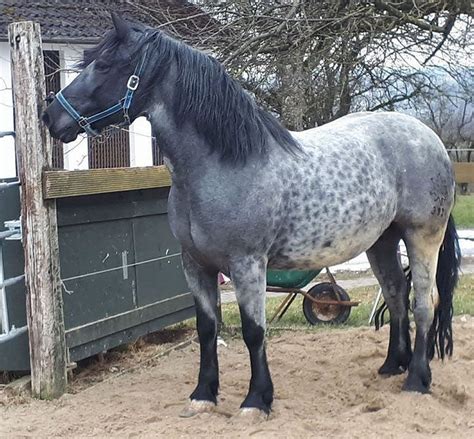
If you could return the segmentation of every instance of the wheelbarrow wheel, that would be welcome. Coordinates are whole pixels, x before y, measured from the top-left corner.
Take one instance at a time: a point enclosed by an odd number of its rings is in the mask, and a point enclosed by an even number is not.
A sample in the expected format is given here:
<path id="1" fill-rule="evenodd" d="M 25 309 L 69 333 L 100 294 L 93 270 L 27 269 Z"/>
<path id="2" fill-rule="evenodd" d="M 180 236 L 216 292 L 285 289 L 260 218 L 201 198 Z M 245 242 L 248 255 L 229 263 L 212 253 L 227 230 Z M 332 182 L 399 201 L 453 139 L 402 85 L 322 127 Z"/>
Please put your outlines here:
<path id="1" fill-rule="evenodd" d="M 311 325 L 326 324 L 342 324 L 348 319 L 352 307 L 343 305 L 315 303 L 306 297 L 303 299 L 303 312 L 307 320 Z M 328 282 L 320 283 L 311 288 L 308 292 L 314 299 L 334 301 L 334 300 L 345 301 L 350 301 L 350 298 L 347 292 L 340 287 L 338 287 L 337 291 L 333 288 L 333 284 Z"/>

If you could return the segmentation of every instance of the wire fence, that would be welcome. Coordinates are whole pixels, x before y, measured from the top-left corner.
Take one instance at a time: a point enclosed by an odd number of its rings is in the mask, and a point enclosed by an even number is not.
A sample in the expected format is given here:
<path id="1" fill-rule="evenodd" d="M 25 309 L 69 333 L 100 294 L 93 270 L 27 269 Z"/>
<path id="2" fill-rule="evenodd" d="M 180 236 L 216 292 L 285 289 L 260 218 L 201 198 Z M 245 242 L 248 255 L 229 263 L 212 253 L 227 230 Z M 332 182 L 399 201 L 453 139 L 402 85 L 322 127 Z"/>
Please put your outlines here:
<path id="1" fill-rule="evenodd" d="M 146 264 L 163 260 L 168 260 L 168 263 L 170 263 L 170 259 L 181 256 L 181 252 L 171 254 L 157 257 L 146 260 L 128 264 L 124 262 L 122 265 L 106 269 L 93 271 L 61 279 L 61 283 L 64 290 L 68 295 L 74 294 L 73 290 L 68 289 L 65 283 L 69 281 L 87 278 L 112 272 L 117 271 L 122 271 L 132 267 L 140 266 Z"/>

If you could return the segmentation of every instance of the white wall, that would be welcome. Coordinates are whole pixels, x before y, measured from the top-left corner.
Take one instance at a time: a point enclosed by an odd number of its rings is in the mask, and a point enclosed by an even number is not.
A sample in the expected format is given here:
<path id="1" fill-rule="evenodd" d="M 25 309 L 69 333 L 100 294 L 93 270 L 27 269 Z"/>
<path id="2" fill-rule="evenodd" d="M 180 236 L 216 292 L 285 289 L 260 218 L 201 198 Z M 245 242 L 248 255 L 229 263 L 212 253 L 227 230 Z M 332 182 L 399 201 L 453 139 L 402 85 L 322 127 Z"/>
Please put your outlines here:
<path id="1" fill-rule="evenodd" d="M 0 131 L 8 131 L 13 130 L 13 116 L 9 45 L 5 42 L 0 42 Z M 151 130 L 149 123 L 143 118 L 139 118 L 130 126 L 130 144 L 131 166 L 152 166 Z M 74 70 L 75 63 L 81 59 L 83 50 L 87 46 L 60 44 L 50 44 L 43 44 L 44 50 L 60 50 L 61 66 L 63 70 L 61 74 L 61 83 L 63 87 L 69 84 L 77 74 Z M 76 141 L 64 145 L 64 162 L 65 168 L 71 170 L 88 168 L 88 153 L 86 136 L 80 135 Z M 13 138 L 0 138 L 0 178 L 15 176 L 15 159 Z"/>
<path id="2" fill-rule="evenodd" d="M 11 87 L 10 56 L 8 43 L 0 42 L 0 131 L 13 131 L 13 113 Z M 16 175 L 15 161 L 14 142 L 13 137 L 0 138 L 0 178 L 13 177 Z"/>
<path id="3" fill-rule="evenodd" d="M 130 164 L 132 167 L 149 166 L 153 165 L 151 134 L 151 126 L 144 116 L 136 119 L 130 127 L 130 150 L 131 160 Z"/>

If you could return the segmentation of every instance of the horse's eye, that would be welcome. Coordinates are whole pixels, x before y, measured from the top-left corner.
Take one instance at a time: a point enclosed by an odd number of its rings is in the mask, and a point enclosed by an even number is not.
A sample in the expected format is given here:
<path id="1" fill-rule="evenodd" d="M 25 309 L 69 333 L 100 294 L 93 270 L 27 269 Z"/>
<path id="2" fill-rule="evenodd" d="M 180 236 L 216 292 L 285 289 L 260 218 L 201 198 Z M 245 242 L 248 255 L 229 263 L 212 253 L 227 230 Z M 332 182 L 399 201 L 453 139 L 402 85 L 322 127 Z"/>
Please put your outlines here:
<path id="1" fill-rule="evenodd" d="M 106 72 L 110 69 L 110 65 L 107 63 L 103 61 L 97 61 L 95 67 L 99 72 Z"/>

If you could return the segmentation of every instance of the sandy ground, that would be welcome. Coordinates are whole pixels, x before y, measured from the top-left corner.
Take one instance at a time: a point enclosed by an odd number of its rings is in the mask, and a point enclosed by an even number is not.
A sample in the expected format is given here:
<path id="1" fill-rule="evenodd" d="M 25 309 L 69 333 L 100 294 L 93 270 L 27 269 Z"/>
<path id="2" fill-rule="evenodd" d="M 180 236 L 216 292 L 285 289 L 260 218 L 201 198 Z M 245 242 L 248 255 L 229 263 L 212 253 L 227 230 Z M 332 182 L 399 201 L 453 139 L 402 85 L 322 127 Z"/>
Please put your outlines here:
<path id="1" fill-rule="evenodd" d="M 465 438 L 474 436 L 474 317 L 456 317 L 455 330 L 456 342 L 454 358 L 443 363 L 437 360 L 432 362 L 433 377 L 432 394 L 426 395 L 400 392 L 404 376 L 382 378 L 375 374 L 385 355 L 389 328 L 376 332 L 369 328 L 337 330 L 323 330 L 316 332 L 286 332 L 272 337 L 268 343 L 268 353 L 276 391 L 274 409 L 268 420 L 256 422 L 235 415 L 248 387 L 249 370 L 247 353 L 241 339 L 228 339 L 228 347 L 220 347 L 221 385 L 220 403 L 217 412 L 185 419 L 178 417 L 194 385 L 198 366 L 198 346 L 194 343 L 129 372 L 116 376 L 117 368 L 108 370 L 104 381 L 91 386 L 85 379 L 72 385 L 76 394 L 67 394 L 58 401 L 50 402 L 12 399 L 0 393 L 0 437 L 207 437 L 268 437 L 357 438 L 426 437 Z"/>

